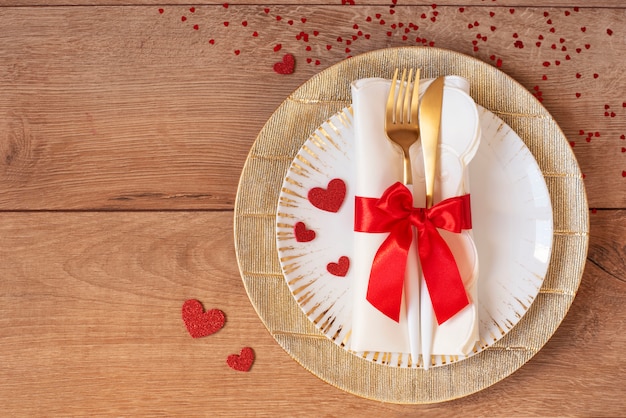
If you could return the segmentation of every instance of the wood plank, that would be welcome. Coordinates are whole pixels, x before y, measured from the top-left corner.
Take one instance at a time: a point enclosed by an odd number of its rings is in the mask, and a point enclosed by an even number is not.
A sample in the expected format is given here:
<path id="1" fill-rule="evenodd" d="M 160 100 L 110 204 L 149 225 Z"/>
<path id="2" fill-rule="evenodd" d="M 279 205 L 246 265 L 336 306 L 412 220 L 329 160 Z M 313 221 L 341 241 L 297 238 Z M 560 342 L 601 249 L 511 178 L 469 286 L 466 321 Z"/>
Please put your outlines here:
<path id="1" fill-rule="evenodd" d="M 2 6 L 115 6 L 148 5 L 158 6 L 169 5 L 192 5 L 195 3 L 184 0 L 169 0 L 165 2 L 158 0 L 4 0 Z M 594 8 L 607 7 L 620 8 L 624 6 L 621 0 L 548 0 L 543 1 L 531 0 L 498 0 L 497 6 L 516 7 L 558 7 L 571 9 L 575 7 L 584 8 Z M 372 0 L 342 0 L 330 1 L 304 0 L 296 2 L 292 0 L 273 0 L 269 6 L 278 5 L 303 6 L 334 5 L 340 4 L 346 7 L 357 7 L 371 5 L 389 7 L 394 3 L 390 1 Z M 493 3 L 483 0 L 468 0 L 461 2 L 453 0 L 441 0 L 436 2 L 419 0 L 396 1 L 396 5 L 427 6 L 434 4 L 438 6 L 457 6 L 462 5 L 468 7 L 494 7 Z M 236 0 L 224 2 L 203 2 L 202 5 L 215 5 L 224 7 L 225 3 L 229 7 L 235 5 L 256 5 L 267 7 L 269 3 L 262 0 Z"/>
<path id="2" fill-rule="evenodd" d="M 401 416 L 426 412 L 435 416 L 478 415 L 519 416 L 572 415 L 619 416 L 626 407 L 622 386 L 626 368 L 618 351 L 626 344 L 626 241 L 626 210 L 593 213 L 589 259 L 582 284 L 570 311 L 556 334 L 532 360 L 507 379 L 475 395 L 439 405 L 411 406 L 392 405 L 361 399 L 334 388 L 311 375 L 288 356 L 268 334 L 248 300 L 238 273 L 232 239 L 232 212 L 4 213 L 0 221 L 0 277 L 0 354 L 3 364 L 0 374 L 0 416 L 107 415 L 246 416 L 256 414 L 282 416 L 334 416 L 358 409 L 363 416 Z M 186 332 L 179 313 L 184 299 L 199 298 L 207 308 L 221 308 L 227 315 L 227 326 L 212 336 L 194 340 Z M 225 357 L 246 345 L 254 348 L 257 358 L 250 373 L 235 372 L 226 366 Z"/>
<path id="3" fill-rule="evenodd" d="M 290 92 L 319 71 L 351 55 L 385 47 L 420 44 L 424 38 L 438 46 L 473 55 L 493 65 L 501 58 L 501 69 L 538 95 L 571 141 L 586 179 L 591 208 L 626 208 L 624 149 L 626 142 L 619 137 L 626 134 L 625 79 L 621 75 L 621 64 L 626 53 L 623 29 L 626 25 L 626 9 L 582 9 L 567 16 L 560 9 L 518 8 L 512 15 L 506 7 L 474 7 L 460 13 L 457 6 L 431 8 L 398 6 L 393 16 L 386 6 L 343 7 L 339 6 L 272 6 L 271 14 L 264 13 L 260 5 L 232 6 L 197 6 L 193 15 L 187 6 L 165 6 L 163 15 L 154 7 L 0 7 L 0 92 L 0 210 L 133 209 L 229 209 L 233 206 L 239 174 L 251 145 L 265 121 Z M 296 55 L 296 73 L 286 76 L 276 74 L 271 67 L 287 52 Z M 414 21 L 420 26 L 405 42 L 402 29 L 390 25 Z M 366 19 L 387 12 L 385 25 Z M 295 38 L 302 30 L 310 34 L 309 43 Z M 589 132 L 601 134 L 587 142 Z M 419 17 L 422 11 L 437 21 Z M 480 27 L 467 28 L 479 21 Z"/>

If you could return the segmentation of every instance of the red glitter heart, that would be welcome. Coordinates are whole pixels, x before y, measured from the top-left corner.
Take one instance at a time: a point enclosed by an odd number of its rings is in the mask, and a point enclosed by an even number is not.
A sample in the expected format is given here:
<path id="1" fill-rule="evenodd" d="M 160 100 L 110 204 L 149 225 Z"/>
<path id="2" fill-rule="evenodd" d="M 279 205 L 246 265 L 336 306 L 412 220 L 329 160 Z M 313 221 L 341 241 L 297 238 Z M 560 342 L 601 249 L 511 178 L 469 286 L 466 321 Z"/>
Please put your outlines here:
<path id="1" fill-rule="evenodd" d="M 312 205 L 319 209 L 330 212 L 338 212 L 345 198 L 346 192 L 346 185 L 344 181 L 336 178 L 331 180 L 328 184 L 327 189 L 316 187 L 312 189 L 308 192 L 308 199 Z"/>
<path id="2" fill-rule="evenodd" d="M 212 309 L 205 312 L 203 306 L 198 300 L 191 299 L 184 302 L 182 309 L 182 317 L 188 331 L 192 338 L 198 338 L 210 335 L 220 330 L 225 325 L 225 315 L 220 309 Z"/>
<path id="3" fill-rule="evenodd" d="M 337 262 L 331 262 L 327 264 L 327 271 L 331 274 L 335 276 L 341 277 L 345 277 L 348 271 L 350 264 L 350 259 L 346 256 L 341 256 Z"/>
<path id="4" fill-rule="evenodd" d="M 316 238 L 316 232 L 307 228 L 304 222 L 296 222 L 294 229 L 294 234 L 297 242 L 309 242 Z"/>
<path id="5" fill-rule="evenodd" d="M 228 356 L 227 361 L 228 366 L 235 370 L 245 372 L 249 371 L 255 359 L 255 355 L 253 349 L 249 347 L 245 347 L 241 349 L 240 354 L 232 354 Z"/>
<path id="6" fill-rule="evenodd" d="M 295 64 L 295 57 L 291 54 L 284 54 L 282 61 L 275 63 L 273 67 L 274 71 L 279 74 L 290 74 L 294 72 Z"/>

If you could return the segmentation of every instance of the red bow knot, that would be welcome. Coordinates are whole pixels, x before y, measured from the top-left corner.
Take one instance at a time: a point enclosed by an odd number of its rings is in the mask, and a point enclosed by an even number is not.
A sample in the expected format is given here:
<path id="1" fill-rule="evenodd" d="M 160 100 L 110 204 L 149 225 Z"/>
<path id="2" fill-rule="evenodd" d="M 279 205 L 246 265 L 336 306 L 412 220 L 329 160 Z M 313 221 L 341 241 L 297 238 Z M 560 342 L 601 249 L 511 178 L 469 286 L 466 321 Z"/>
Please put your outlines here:
<path id="1" fill-rule="evenodd" d="M 429 208 L 413 208 L 413 195 L 402 183 L 398 182 L 388 188 L 380 198 L 355 197 L 355 221 L 354 230 L 358 232 L 379 233 L 390 232 L 379 248 L 372 263 L 366 299 L 381 312 L 395 321 L 399 321 L 400 310 L 408 252 L 413 238 L 413 227 L 417 229 L 418 243 L 418 253 L 427 287 L 438 323 L 443 324 L 470 303 L 454 257 L 447 244 L 437 229 L 443 229 L 456 233 L 472 228 L 471 219 L 470 194 L 446 199 Z"/>

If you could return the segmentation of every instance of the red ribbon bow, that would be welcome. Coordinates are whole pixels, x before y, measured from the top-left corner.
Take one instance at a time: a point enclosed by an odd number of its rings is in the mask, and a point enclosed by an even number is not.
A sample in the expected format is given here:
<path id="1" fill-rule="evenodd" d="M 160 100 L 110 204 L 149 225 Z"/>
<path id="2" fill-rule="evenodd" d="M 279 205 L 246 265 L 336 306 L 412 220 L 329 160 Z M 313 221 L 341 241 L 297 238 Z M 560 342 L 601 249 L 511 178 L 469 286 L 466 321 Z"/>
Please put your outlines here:
<path id="1" fill-rule="evenodd" d="M 402 183 L 397 182 L 388 188 L 380 198 L 355 197 L 355 231 L 359 232 L 378 233 L 389 232 L 388 236 L 378 249 L 373 261 L 366 298 L 371 304 L 388 317 L 398 322 L 399 317 L 408 252 L 413 238 L 413 226 L 417 228 L 418 240 L 418 252 L 425 280 L 438 323 L 442 324 L 470 303 L 453 254 L 437 228 L 459 233 L 464 229 L 471 229 L 470 194 L 446 199 L 428 209 L 413 207 L 413 195 Z"/>

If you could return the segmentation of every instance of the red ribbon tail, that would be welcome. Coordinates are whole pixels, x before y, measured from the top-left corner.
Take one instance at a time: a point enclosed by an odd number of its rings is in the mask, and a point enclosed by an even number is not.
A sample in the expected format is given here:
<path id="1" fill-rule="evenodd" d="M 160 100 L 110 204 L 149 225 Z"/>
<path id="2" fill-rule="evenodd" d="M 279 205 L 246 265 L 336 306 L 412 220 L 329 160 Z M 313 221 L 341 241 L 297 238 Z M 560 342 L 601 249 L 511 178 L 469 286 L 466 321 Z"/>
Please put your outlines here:
<path id="1" fill-rule="evenodd" d="M 369 280 L 366 298 L 375 308 L 394 321 L 399 322 L 401 305 L 405 276 L 407 256 L 413 238 L 412 225 L 404 222 L 394 228 L 379 248 L 374 258 Z"/>
<path id="2" fill-rule="evenodd" d="M 418 251 L 424 277 L 438 324 L 442 324 L 455 315 L 470 303 L 453 254 L 445 241 L 436 228 L 430 221 L 426 221 L 423 228 L 418 228 Z"/>

